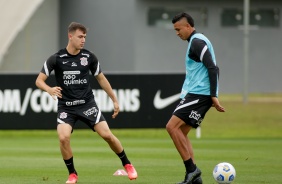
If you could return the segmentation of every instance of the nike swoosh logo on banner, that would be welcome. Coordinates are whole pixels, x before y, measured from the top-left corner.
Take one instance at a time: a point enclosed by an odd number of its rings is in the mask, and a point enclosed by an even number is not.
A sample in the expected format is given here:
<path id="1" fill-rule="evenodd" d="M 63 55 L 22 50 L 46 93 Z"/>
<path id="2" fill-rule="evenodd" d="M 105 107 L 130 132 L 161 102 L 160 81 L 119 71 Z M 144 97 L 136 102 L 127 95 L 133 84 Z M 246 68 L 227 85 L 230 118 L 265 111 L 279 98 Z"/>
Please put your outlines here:
<path id="1" fill-rule="evenodd" d="M 162 99 L 160 96 L 161 92 L 161 90 L 158 90 L 154 98 L 154 99 L 153 103 L 156 109 L 162 109 L 168 106 L 176 101 L 180 98 L 180 94 L 176 94 L 172 96 L 167 97 Z"/>

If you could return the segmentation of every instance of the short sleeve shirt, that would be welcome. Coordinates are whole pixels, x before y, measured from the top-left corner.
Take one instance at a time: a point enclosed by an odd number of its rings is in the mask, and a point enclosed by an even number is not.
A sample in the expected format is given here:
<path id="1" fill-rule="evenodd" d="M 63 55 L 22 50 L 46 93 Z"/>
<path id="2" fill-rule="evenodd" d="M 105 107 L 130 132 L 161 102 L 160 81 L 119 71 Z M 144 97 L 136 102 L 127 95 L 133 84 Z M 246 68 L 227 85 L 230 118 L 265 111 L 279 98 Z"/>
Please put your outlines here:
<path id="1" fill-rule="evenodd" d="M 81 100 L 86 101 L 94 97 L 90 83 L 90 73 L 95 76 L 99 75 L 102 72 L 100 66 L 99 62 L 96 56 L 91 52 L 83 48 L 78 55 L 73 55 L 69 54 L 66 49 L 61 49 L 56 53 L 48 58 L 45 62 L 41 72 L 48 76 L 50 75 L 53 70 L 54 70 L 57 86 L 62 87 L 62 98 L 59 99 L 59 105 L 64 105 L 70 101 L 79 101 Z"/>

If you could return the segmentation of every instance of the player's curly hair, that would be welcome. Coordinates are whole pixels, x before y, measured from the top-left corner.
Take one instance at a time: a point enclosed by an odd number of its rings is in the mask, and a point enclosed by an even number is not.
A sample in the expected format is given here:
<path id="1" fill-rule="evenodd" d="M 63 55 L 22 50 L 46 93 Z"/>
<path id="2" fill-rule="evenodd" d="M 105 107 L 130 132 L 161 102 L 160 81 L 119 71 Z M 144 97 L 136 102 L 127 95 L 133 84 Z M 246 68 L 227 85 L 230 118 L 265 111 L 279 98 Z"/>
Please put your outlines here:
<path id="1" fill-rule="evenodd" d="M 174 24 L 178 21 L 183 18 L 186 18 L 187 22 L 189 23 L 191 27 L 194 27 L 194 20 L 188 13 L 182 12 L 178 14 L 173 17 L 172 22 Z"/>
<path id="2" fill-rule="evenodd" d="M 77 30 L 81 30 L 85 35 L 87 32 L 87 28 L 83 25 L 81 23 L 75 22 L 71 22 L 69 26 L 68 27 L 68 33 L 72 33 L 76 31 Z"/>

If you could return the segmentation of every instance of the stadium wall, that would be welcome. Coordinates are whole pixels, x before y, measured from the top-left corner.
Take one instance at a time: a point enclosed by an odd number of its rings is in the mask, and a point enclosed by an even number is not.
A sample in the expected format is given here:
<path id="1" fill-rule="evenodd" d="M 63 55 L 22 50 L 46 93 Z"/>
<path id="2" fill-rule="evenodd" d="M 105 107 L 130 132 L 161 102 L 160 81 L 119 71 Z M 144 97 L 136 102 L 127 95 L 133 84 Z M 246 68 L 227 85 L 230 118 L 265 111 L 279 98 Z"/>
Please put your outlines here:
<path id="1" fill-rule="evenodd" d="M 69 0 L 61 0 L 60 20 L 61 24 L 60 31 L 60 47 L 64 47 L 67 40 L 65 33 L 66 28 L 70 21 L 76 20 L 82 22 L 90 28 L 87 39 L 87 47 L 94 51 L 101 62 L 103 71 L 115 72 L 160 73 L 165 72 L 180 73 L 184 73 L 184 59 L 187 46 L 187 42 L 180 40 L 176 35 L 174 30 L 155 26 L 148 26 L 148 13 L 151 7 L 159 7 L 168 9 L 199 8 L 207 8 L 207 26 L 202 26 L 196 21 L 196 27 L 198 31 L 203 33 L 209 37 L 213 44 L 215 51 L 218 64 L 220 68 L 220 82 L 222 93 L 243 93 L 244 83 L 244 34 L 243 30 L 237 27 L 225 27 L 221 25 L 221 15 L 224 9 L 228 8 L 243 9 L 243 1 L 237 0 L 213 0 L 212 3 L 208 0 L 191 0 L 188 4 L 186 0 L 107 0 L 85 1 L 81 7 L 81 1 Z M 275 8 L 280 10 L 279 27 L 252 27 L 249 35 L 250 47 L 249 57 L 248 88 L 250 93 L 277 93 L 282 92 L 282 74 L 281 70 L 282 66 L 282 38 L 281 34 L 282 28 L 282 1 L 274 0 L 265 1 L 263 0 L 250 0 L 251 9 L 257 10 L 262 8 L 267 9 Z M 81 13 L 73 14 L 76 10 Z"/>
<path id="2" fill-rule="evenodd" d="M 107 120 L 111 128 L 164 128 L 172 113 L 179 101 L 180 92 L 184 78 L 184 74 L 137 74 L 121 74 L 117 75 L 113 74 L 106 74 L 115 92 L 120 104 L 120 113 L 116 119 L 111 118 L 113 111 L 112 102 L 107 95 L 99 86 L 96 80 L 92 76 L 91 84 L 96 101 L 100 109 Z M 31 74 L 5 74 L 0 76 L 0 114 L 1 120 L 0 125 L 0 129 L 56 129 L 57 103 L 49 94 L 40 90 L 35 86 L 35 82 L 37 75 Z M 55 85 L 54 77 L 52 74 L 47 81 L 50 85 Z M 78 128 L 87 128 L 87 126 L 81 122 L 78 122 L 75 127 Z"/>
<path id="3" fill-rule="evenodd" d="M 175 9 L 184 7 L 191 8 L 207 8 L 207 26 L 203 27 L 196 23 L 198 31 L 207 35 L 213 43 L 217 58 L 217 62 L 221 70 L 220 75 L 220 85 L 222 93 L 242 93 L 244 85 L 244 59 L 243 42 L 244 38 L 243 31 L 237 27 L 222 27 L 220 17 L 225 8 L 243 8 L 243 1 L 235 0 L 224 1 L 218 0 L 209 1 L 205 0 L 192 0 L 188 3 L 184 0 L 97 0 L 93 1 L 85 0 L 47 0 L 40 6 L 28 24 L 19 34 L 11 46 L 3 61 L 3 65 L 0 69 L 0 73 L 38 73 L 44 61 L 61 47 L 65 47 L 67 40 L 67 27 L 71 21 L 77 21 L 85 24 L 90 29 L 87 38 L 86 47 L 97 55 L 102 67 L 103 71 L 120 74 L 127 73 L 184 73 L 184 57 L 187 44 L 176 37 L 174 29 L 166 29 L 148 25 L 148 10 L 153 7 L 161 7 Z M 280 11 L 279 18 L 279 27 L 264 27 L 251 30 L 249 38 L 250 42 L 249 65 L 249 93 L 282 93 L 282 87 L 282 61 L 282 39 L 281 35 L 282 27 L 282 1 L 276 0 L 251 0 L 251 9 L 257 9 L 264 8 L 268 9 L 275 8 Z"/>

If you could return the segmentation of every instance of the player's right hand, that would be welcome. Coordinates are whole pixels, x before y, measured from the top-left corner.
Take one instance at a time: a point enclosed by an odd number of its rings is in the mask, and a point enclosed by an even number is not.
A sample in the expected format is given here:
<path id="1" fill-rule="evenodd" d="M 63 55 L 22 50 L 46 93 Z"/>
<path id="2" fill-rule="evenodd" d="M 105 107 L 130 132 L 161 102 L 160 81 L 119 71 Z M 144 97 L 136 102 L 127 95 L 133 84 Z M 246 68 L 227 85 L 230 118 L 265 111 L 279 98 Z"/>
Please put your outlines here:
<path id="1" fill-rule="evenodd" d="M 47 92 L 51 95 L 54 100 L 58 99 L 56 98 L 59 97 L 57 98 L 62 98 L 62 93 L 61 92 L 62 88 L 57 86 L 53 87 L 51 87 Z"/>

